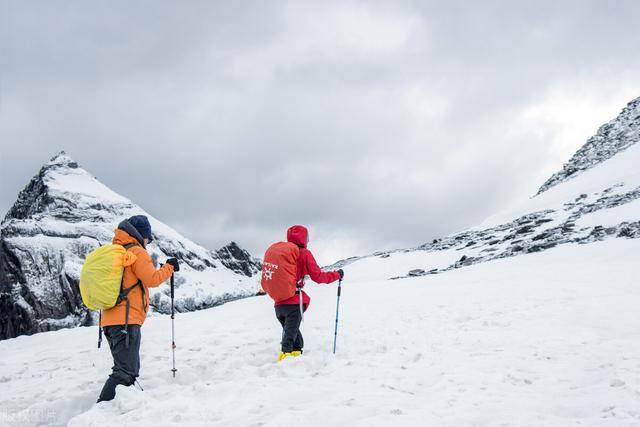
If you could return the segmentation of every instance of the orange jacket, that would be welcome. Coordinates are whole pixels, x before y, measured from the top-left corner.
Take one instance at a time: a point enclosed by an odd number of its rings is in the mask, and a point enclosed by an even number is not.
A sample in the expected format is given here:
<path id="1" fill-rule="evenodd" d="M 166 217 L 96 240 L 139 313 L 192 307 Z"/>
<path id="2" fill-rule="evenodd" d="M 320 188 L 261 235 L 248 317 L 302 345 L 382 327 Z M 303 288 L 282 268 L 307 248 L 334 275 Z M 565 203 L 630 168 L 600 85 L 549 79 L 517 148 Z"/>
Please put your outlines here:
<path id="1" fill-rule="evenodd" d="M 164 264 L 160 269 L 156 270 L 150 256 L 142 246 L 134 246 L 128 249 L 138 258 L 131 266 L 125 267 L 123 281 L 123 288 L 126 289 L 136 284 L 139 280 L 143 282 L 144 296 L 139 286 L 135 288 L 129 293 L 128 297 L 130 305 L 128 323 L 142 325 L 145 320 L 148 309 L 149 295 L 148 288 L 157 287 L 165 281 L 170 278 L 173 272 L 173 267 L 169 264 Z M 124 301 L 112 308 L 102 312 L 101 327 L 125 324 L 126 303 Z M 121 229 L 117 229 L 112 242 L 114 244 L 124 245 L 133 243 L 140 244 L 138 240 Z"/>

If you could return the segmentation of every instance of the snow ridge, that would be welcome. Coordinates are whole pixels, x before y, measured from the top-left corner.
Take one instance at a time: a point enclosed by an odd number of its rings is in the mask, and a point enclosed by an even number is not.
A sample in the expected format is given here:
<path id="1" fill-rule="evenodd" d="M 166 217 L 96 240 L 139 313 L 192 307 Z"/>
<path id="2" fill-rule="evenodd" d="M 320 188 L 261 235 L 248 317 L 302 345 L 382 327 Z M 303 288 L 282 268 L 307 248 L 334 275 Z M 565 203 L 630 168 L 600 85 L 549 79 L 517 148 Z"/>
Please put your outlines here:
<path id="1" fill-rule="evenodd" d="M 543 193 L 518 205 L 513 209 L 489 219 L 482 225 L 432 241 L 414 248 L 377 252 L 369 256 L 355 257 L 340 261 L 326 268 L 331 269 L 353 266 L 352 270 L 364 275 L 367 266 L 382 262 L 388 280 L 437 274 L 459 268 L 498 259 L 539 252 L 567 244 L 586 244 L 614 238 L 629 239 L 640 239 L 640 174 L 637 169 L 640 159 L 640 144 L 635 144 L 640 137 L 640 97 L 629 104 L 617 119 L 602 127 L 572 159 L 565 167 L 564 174 L 556 174 L 552 184 L 545 184 Z"/>
<path id="2" fill-rule="evenodd" d="M 572 158 L 564 165 L 562 170 L 556 173 L 543 184 L 536 195 L 538 195 L 555 186 L 611 158 L 640 140 L 640 96 L 629 103 L 615 119 L 602 126 L 594 136 L 590 138 L 584 146 L 578 150 Z"/>

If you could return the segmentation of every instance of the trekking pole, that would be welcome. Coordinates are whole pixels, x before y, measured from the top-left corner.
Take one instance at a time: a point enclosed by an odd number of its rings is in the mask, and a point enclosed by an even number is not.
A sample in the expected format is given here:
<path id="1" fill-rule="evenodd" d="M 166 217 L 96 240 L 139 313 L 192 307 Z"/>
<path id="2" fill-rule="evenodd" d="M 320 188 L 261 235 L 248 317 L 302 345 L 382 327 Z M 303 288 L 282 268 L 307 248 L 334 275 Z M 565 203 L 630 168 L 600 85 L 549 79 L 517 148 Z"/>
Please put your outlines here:
<path id="1" fill-rule="evenodd" d="M 337 294 L 337 302 L 336 313 L 335 330 L 334 335 L 333 354 L 337 353 L 336 352 L 337 332 L 338 331 L 339 309 L 339 305 L 341 293 L 341 287 L 342 279 L 340 279 Z"/>
<path id="2" fill-rule="evenodd" d="M 172 331 L 172 342 L 173 362 L 173 366 L 172 371 L 174 379 L 176 372 L 175 361 L 175 352 L 176 346 L 175 341 L 175 337 L 174 314 L 174 274 L 172 274 L 170 283 L 171 291 L 171 309 Z"/>
<path id="3" fill-rule="evenodd" d="M 299 300 L 299 307 L 301 318 L 301 322 L 304 322 L 304 314 L 303 301 L 302 288 L 298 288 Z"/>

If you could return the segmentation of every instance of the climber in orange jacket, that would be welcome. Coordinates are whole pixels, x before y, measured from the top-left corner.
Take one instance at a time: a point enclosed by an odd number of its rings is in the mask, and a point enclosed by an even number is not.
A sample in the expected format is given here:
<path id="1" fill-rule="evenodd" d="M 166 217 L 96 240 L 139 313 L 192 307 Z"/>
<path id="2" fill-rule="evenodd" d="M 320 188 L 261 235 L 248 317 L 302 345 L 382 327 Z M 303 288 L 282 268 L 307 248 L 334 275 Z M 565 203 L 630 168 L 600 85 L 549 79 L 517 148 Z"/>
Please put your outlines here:
<path id="1" fill-rule="evenodd" d="M 148 288 L 157 287 L 170 278 L 174 271 L 179 271 L 179 264 L 176 258 L 170 258 L 160 269 L 156 269 L 150 256 L 146 250 L 146 245 L 153 240 L 149 221 L 146 216 L 138 215 L 121 222 L 116 229 L 112 244 L 122 245 L 136 256 L 136 260 L 132 265 L 125 267 L 122 285 L 123 291 L 131 288 L 127 297 L 129 302 L 127 311 L 127 305 L 124 301 L 111 308 L 102 312 L 100 325 L 109 344 L 114 361 L 112 372 L 105 383 L 99 397 L 98 402 L 112 400 L 115 396 L 116 385 L 132 386 L 139 374 L 140 364 L 139 352 L 141 337 L 140 329 L 145 320 L 149 306 L 149 292 Z"/>

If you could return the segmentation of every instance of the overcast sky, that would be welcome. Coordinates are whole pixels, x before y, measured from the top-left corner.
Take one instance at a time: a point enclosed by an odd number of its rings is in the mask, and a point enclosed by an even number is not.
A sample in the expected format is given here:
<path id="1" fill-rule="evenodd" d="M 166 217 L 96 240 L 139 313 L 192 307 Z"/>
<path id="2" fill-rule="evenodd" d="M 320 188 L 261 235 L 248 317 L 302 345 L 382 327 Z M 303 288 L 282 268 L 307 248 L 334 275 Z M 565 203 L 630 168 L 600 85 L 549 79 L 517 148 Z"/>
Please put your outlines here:
<path id="1" fill-rule="evenodd" d="M 605 122 L 615 117 L 628 101 L 640 95 L 640 1 L 633 1 L 344 1 L 20 1 L 0 0 L 0 213 L 4 216 L 19 192 L 45 161 L 63 149 L 97 178 L 193 240 L 213 249 L 233 239 L 260 257 L 269 243 L 282 239 L 287 226 L 298 223 L 311 227 L 311 246 L 321 264 L 382 249 L 413 246 L 478 223 L 487 216 L 531 195 Z"/>

